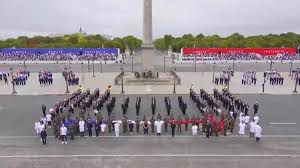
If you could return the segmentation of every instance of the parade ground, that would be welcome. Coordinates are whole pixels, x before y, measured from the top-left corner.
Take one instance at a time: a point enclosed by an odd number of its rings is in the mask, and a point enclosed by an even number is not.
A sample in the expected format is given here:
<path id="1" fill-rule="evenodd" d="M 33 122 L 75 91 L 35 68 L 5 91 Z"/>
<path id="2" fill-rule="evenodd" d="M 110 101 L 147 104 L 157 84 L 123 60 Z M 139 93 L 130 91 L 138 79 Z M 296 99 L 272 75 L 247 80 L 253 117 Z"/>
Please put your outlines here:
<path id="1" fill-rule="evenodd" d="M 233 134 L 226 136 L 212 137 L 208 139 L 201 134 L 194 138 L 191 135 L 191 131 L 189 126 L 189 131 L 176 134 L 172 139 L 170 133 L 163 132 L 161 138 L 151 133 L 147 136 L 134 133 L 134 135 L 124 134 L 117 138 L 112 134 L 106 133 L 99 137 L 87 138 L 82 138 L 76 137 L 74 141 L 69 141 L 68 145 L 63 145 L 52 136 L 52 131 L 48 131 L 48 144 L 45 146 L 42 145 L 39 138 L 34 135 L 33 124 L 38 119 L 41 114 L 41 104 L 45 104 L 48 108 L 60 99 L 64 98 L 66 95 L 34 96 L 30 95 L 16 96 L 4 96 L 0 96 L 0 110 L 1 114 L 0 123 L 0 167 L 20 167 L 24 168 L 39 167 L 44 167 L 48 168 L 57 167 L 156 167 L 201 167 L 202 164 L 206 167 L 237 167 L 264 167 L 271 166 L 275 168 L 288 167 L 298 167 L 300 154 L 300 115 L 298 112 L 298 103 L 300 99 L 300 95 L 237 95 L 247 102 L 252 105 L 256 100 L 260 102 L 260 107 L 259 114 L 263 131 L 262 141 L 258 143 L 248 137 L 248 133 L 243 138 L 237 135 L 237 124 Z M 162 116 L 166 116 L 166 112 L 163 100 L 164 96 L 170 96 L 172 105 L 172 112 L 175 116 L 179 115 L 179 110 L 177 99 L 178 95 L 129 95 L 130 100 L 128 112 L 128 119 L 136 119 L 134 105 L 136 96 L 140 96 L 142 100 L 141 111 L 141 115 L 145 115 L 149 118 L 151 114 L 150 102 L 152 96 L 155 96 L 157 100 L 157 113 L 160 112 Z M 190 116 L 199 113 L 195 105 L 190 99 L 188 95 L 183 95 L 183 99 L 187 102 L 187 114 Z M 115 95 L 117 100 L 114 112 L 117 118 L 121 118 L 121 103 L 127 95 Z M 249 115 L 253 116 L 253 109 L 250 107 Z M 101 113 L 105 116 L 106 114 L 104 109 Z"/>

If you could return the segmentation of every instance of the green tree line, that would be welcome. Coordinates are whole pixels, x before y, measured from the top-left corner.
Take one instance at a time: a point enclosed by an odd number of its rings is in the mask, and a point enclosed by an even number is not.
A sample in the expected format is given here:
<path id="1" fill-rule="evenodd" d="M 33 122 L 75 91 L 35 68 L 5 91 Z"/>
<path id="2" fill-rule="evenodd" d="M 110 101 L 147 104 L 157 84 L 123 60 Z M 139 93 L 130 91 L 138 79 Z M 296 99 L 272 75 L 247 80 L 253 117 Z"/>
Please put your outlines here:
<path id="1" fill-rule="evenodd" d="M 84 36 L 83 34 L 77 33 L 78 34 L 67 35 L 55 37 L 41 36 L 37 36 L 30 38 L 25 36 L 21 36 L 16 38 L 11 38 L 4 40 L 0 41 L 0 48 L 13 48 L 11 47 L 20 48 L 101 48 L 102 46 L 106 48 L 119 48 L 123 53 L 127 46 L 129 49 L 134 50 L 140 48 L 142 44 L 141 40 L 133 36 L 128 36 L 121 38 L 116 38 L 109 40 L 105 38 L 100 35 L 90 35 Z"/>
<path id="2" fill-rule="evenodd" d="M 280 35 L 274 34 L 251 36 L 246 37 L 238 33 L 235 33 L 227 37 L 221 37 L 217 35 L 206 36 L 202 34 L 199 34 L 195 36 L 191 34 L 186 34 L 181 37 L 174 37 L 171 35 L 166 35 L 162 38 L 156 39 L 154 42 L 155 47 L 158 49 L 165 50 L 172 46 L 173 51 L 180 52 L 181 48 L 194 48 L 192 47 L 201 48 L 264 48 L 289 47 L 296 48 L 300 43 L 300 34 L 293 33 L 289 31 L 288 33 L 278 34 Z"/>

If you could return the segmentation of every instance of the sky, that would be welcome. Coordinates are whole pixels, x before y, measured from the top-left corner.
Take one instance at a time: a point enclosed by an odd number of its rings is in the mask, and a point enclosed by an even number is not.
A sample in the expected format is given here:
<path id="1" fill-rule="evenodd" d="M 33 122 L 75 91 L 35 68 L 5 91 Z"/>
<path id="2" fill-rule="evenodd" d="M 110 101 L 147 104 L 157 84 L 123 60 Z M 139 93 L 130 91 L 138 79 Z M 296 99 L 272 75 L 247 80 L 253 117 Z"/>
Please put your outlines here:
<path id="1" fill-rule="evenodd" d="M 153 0 L 153 34 L 154 38 L 161 37 L 166 34 L 171 34 L 174 36 L 180 36 L 186 33 L 191 33 L 195 35 L 202 33 L 206 35 L 217 34 L 221 36 L 227 36 L 235 32 L 238 32 L 247 36 L 251 35 L 275 33 L 278 34 L 288 32 L 300 33 L 300 21 L 299 12 L 300 0 Z M 0 38 L 13 37 L 23 35 L 31 36 L 36 35 L 63 34 L 70 34 L 78 31 L 80 26 L 89 34 L 108 34 L 116 37 L 120 37 L 128 35 L 133 35 L 142 38 L 143 0 L 0 0 Z"/>

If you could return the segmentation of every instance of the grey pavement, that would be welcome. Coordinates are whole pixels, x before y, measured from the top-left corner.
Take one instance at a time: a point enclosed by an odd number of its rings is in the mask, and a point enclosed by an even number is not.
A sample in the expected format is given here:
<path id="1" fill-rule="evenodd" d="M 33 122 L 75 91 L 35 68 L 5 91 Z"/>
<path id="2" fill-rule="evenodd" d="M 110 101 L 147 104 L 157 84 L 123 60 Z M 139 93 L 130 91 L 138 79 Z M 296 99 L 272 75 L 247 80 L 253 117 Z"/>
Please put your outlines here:
<path id="1" fill-rule="evenodd" d="M 176 94 L 188 94 L 192 83 L 195 87 L 195 90 L 202 88 L 211 93 L 215 87 L 220 90 L 224 88 L 224 85 L 216 85 L 212 83 L 213 77 L 219 76 L 220 72 L 177 72 L 178 75 L 181 79 L 181 84 L 176 86 Z M 15 86 L 19 96 L 20 95 L 55 95 L 64 94 L 66 90 L 66 85 L 61 73 L 53 73 L 53 78 L 54 80 L 53 85 L 40 85 L 38 81 L 38 73 L 32 73 L 25 86 Z M 80 83 L 85 89 L 89 88 L 93 90 L 97 88 L 104 89 L 109 85 L 113 85 L 112 93 L 117 94 L 121 93 L 121 85 L 114 85 L 114 79 L 120 73 L 114 72 L 109 73 L 95 73 L 95 77 L 93 77 L 92 73 L 75 73 L 80 79 Z M 230 91 L 235 94 L 262 94 L 263 72 L 257 72 L 257 85 L 241 85 L 242 72 L 236 72 L 233 78 L 231 78 L 230 85 Z M 161 85 L 152 84 L 146 85 L 126 85 L 126 76 L 125 79 L 124 89 L 126 94 L 173 94 L 173 84 Z M 285 79 L 283 85 L 270 85 L 268 81 L 265 86 L 265 94 L 282 95 L 292 95 L 295 85 L 295 81 L 288 76 L 290 72 L 281 72 L 282 75 Z M 12 88 L 11 84 L 4 85 L 4 81 L 0 81 L 0 95 L 10 95 L 12 92 Z M 78 86 L 70 86 L 69 89 L 72 92 L 78 89 Z"/>
<path id="2" fill-rule="evenodd" d="M 38 119 L 41 114 L 41 104 L 45 103 L 48 109 L 52 105 L 58 100 L 64 98 L 65 94 L 61 96 L 0 96 L 0 167 L 23 168 L 41 167 L 45 168 L 64 167 L 71 167 L 75 168 L 88 167 L 154 167 L 166 167 L 179 168 L 184 167 L 191 168 L 206 167 L 217 168 L 222 167 L 227 168 L 254 167 L 263 168 L 267 167 L 280 168 L 285 167 L 294 168 L 298 168 L 300 163 L 300 130 L 300 117 L 298 111 L 298 103 L 300 99 L 300 95 L 279 95 L 275 96 L 271 95 L 238 95 L 252 106 L 255 101 L 258 100 L 260 104 L 259 114 L 261 121 L 264 136 L 259 144 L 247 137 L 240 137 L 236 136 L 237 126 L 234 135 L 215 137 L 207 139 L 200 135 L 195 138 L 190 137 L 190 131 L 176 134 L 175 138 L 171 138 L 169 133 L 163 133 L 163 137 L 158 137 L 153 134 L 146 136 L 139 134 L 130 135 L 121 133 L 121 138 L 109 137 L 114 135 L 105 133 L 105 136 L 97 138 L 77 138 L 66 145 L 62 145 L 59 141 L 50 136 L 46 147 L 42 145 L 38 137 L 33 136 L 33 123 Z M 157 112 L 160 112 L 163 117 L 166 113 L 163 102 L 164 95 L 116 95 L 117 101 L 115 111 L 117 118 L 121 118 L 121 109 L 120 104 L 126 96 L 130 96 L 128 115 L 129 119 L 136 119 L 134 101 L 136 96 L 141 96 L 142 100 L 141 115 L 151 116 L 151 110 L 150 106 L 151 96 L 157 97 Z M 182 96 L 187 103 L 187 112 L 190 116 L 199 112 L 187 94 Z M 176 117 L 180 114 L 176 95 L 167 95 L 171 97 L 172 112 Z M 271 122 L 276 123 L 296 123 L 291 125 L 272 125 Z M 106 117 L 106 108 L 100 111 Z M 253 114 L 252 107 L 249 114 Z M 48 130 L 49 136 L 52 131 Z"/>
<path id="3" fill-rule="evenodd" d="M 167 138 L 146 137 L 142 138 L 88 138 L 77 140 L 66 145 L 62 145 L 57 141 L 50 141 L 47 146 L 41 146 L 39 138 L 19 141 L 12 141 L 1 142 L 0 161 L 0 167 L 20 167 L 24 168 L 35 167 L 43 167 L 47 168 L 58 167 L 117 167 L 160 167 L 177 168 L 186 167 L 191 168 L 206 167 L 219 168 L 217 167 L 232 168 L 238 168 L 243 167 L 252 168 L 254 164 L 255 167 L 262 168 L 271 166 L 275 168 L 289 167 L 290 168 L 296 168 L 300 165 L 299 153 L 300 155 L 299 144 L 299 139 L 264 139 L 258 145 L 253 139 L 243 138 L 214 138 L 209 139 L 201 138 Z"/>
<path id="4" fill-rule="evenodd" d="M 264 135 L 300 135 L 300 115 L 298 112 L 298 103 L 300 99 L 299 95 L 288 96 L 288 95 L 275 96 L 269 95 L 238 95 L 250 105 L 250 115 L 253 116 L 253 111 L 252 107 L 256 100 L 260 103 L 259 115 L 260 117 Z M 58 100 L 65 96 L 0 96 L 0 111 L 1 115 L 0 122 L 0 136 L 33 136 L 33 124 L 41 117 L 41 105 L 45 103 L 48 109 Z M 163 100 L 165 96 L 170 96 L 172 107 L 171 112 L 176 118 L 182 114 L 178 106 L 177 96 L 169 95 L 129 95 L 130 100 L 127 117 L 132 120 L 136 120 L 135 105 L 135 100 L 136 96 L 140 96 L 142 100 L 141 103 L 141 112 L 140 116 L 146 115 L 148 119 L 151 117 L 151 97 L 155 96 L 157 100 L 156 116 L 159 112 L 163 118 L 167 114 Z M 193 115 L 197 116 L 200 111 L 196 109 L 196 105 L 189 99 L 188 95 L 183 95 L 184 101 L 187 101 L 187 114 L 191 117 Z M 121 104 L 127 95 L 115 95 L 117 100 L 116 105 L 113 112 L 116 114 L 117 119 L 121 119 L 122 115 Z M 107 111 L 105 107 L 100 111 L 103 117 L 107 117 Z M 186 132 L 182 131 L 179 135 L 191 135 L 190 130 Z M 114 134 L 105 133 L 105 135 L 110 136 Z M 92 108 L 87 112 L 92 114 Z M 236 126 L 234 134 L 238 131 Z M 49 131 L 49 135 L 51 135 L 53 131 Z M 140 135 L 143 133 L 135 134 L 136 135 Z M 170 135 L 169 131 L 166 135 Z M 284 123 L 281 126 L 280 123 Z"/>
<path id="5" fill-rule="evenodd" d="M 82 68 L 80 61 L 75 61 L 70 64 L 67 62 L 59 62 L 58 64 L 54 63 L 42 63 L 38 62 L 32 63 L 26 63 L 26 68 L 31 72 L 39 72 L 41 69 L 48 70 L 55 73 L 60 73 L 66 67 L 71 67 L 73 71 L 79 73 L 83 70 L 83 72 L 92 72 L 92 63 L 88 64 L 85 60 Z M 238 72 L 242 72 L 254 68 L 258 72 L 262 72 L 270 69 L 270 63 L 266 61 L 266 62 L 242 62 L 237 61 L 235 64 L 228 62 L 224 61 L 216 64 L 215 71 L 220 71 L 227 70 L 229 67 L 234 70 Z M 101 72 L 101 65 L 102 67 L 102 72 L 120 72 L 120 68 L 123 67 L 126 71 L 131 71 L 132 68 L 131 59 L 127 58 L 125 64 L 101 64 L 96 61 L 94 65 L 95 72 Z M 194 72 L 195 67 L 193 63 L 189 64 L 172 64 L 171 57 L 166 57 L 165 71 L 169 71 L 176 67 L 177 72 Z M 291 67 L 290 61 L 286 61 L 282 63 L 280 62 L 273 62 L 272 67 L 277 69 L 282 72 L 289 72 Z M 212 63 L 202 63 L 198 62 L 196 66 L 196 72 L 212 72 L 214 68 Z M 154 62 L 153 68 L 157 71 L 164 72 L 163 57 L 156 56 L 153 62 Z M 10 67 L 13 67 L 14 69 L 23 68 L 24 70 L 23 62 L 17 62 L 13 64 L 6 63 L 5 65 L 2 61 L 0 70 L 9 70 Z M 134 59 L 133 67 L 134 71 L 141 71 L 142 67 L 138 57 Z M 300 67 L 300 63 L 293 63 L 292 68 Z"/>

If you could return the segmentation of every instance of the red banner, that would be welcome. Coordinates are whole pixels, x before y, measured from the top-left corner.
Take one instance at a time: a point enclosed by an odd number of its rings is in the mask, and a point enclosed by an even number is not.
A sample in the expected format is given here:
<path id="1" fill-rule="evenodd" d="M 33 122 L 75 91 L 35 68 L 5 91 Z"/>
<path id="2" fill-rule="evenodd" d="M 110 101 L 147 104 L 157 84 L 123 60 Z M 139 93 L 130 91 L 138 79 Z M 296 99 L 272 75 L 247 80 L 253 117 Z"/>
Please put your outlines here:
<path id="1" fill-rule="evenodd" d="M 296 49 L 294 48 L 183 48 L 182 50 L 182 54 L 185 55 L 192 55 L 197 54 L 195 55 L 206 54 L 258 54 L 262 56 L 275 56 L 281 54 L 290 54 L 288 55 L 296 54 Z"/>

